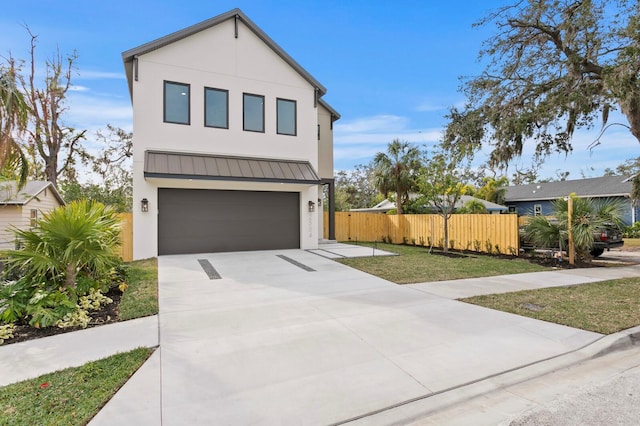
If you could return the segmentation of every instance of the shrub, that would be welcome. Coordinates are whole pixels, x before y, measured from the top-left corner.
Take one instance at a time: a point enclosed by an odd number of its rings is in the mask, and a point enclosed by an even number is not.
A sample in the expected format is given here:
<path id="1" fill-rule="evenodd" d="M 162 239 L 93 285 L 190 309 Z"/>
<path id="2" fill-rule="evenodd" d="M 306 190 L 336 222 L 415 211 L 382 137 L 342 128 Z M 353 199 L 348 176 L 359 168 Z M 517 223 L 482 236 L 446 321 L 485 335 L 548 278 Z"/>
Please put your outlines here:
<path id="1" fill-rule="evenodd" d="M 38 223 L 38 227 L 30 230 L 14 230 L 17 237 L 22 241 L 23 249 L 4 252 L 8 266 L 5 277 L 12 275 L 21 277 L 0 285 L 0 323 L 28 322 L 33 327 L 87 325 L 88 319 L 79 310 L 92 308 L 97 310 L 102 304 L 112 302 L 98 290 L 107 291 L 110 287 L 121 286 L 126 282 L 126 271 L 116 252 L 119 242 L 119 222 L 115 213 L 104 205 L 87 201 L 76 201 L 44 215 Z"/>
<path id="2" fill-rule="evenodd" d="M 0 325 L 0 344 L 1 346 L 4 342 L 4 341 L 14 337 L 15 328 L 16 328 L 14 324 L 6 324 L 4 325 Z"/>

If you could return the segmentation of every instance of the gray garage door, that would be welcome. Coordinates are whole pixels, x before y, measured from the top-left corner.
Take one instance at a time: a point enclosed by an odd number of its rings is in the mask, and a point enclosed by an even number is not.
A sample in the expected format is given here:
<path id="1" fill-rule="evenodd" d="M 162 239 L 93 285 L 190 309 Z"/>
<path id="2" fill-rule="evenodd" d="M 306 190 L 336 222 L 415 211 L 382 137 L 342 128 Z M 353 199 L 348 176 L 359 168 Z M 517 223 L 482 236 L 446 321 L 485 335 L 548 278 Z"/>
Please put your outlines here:
<path id="1" fill-rule="evenodd" d="M 299 193 L 176 189 L 159 189 L 158 196 L 159 215 L 158 220 L 158 251 L 160 255 L 171 254 L 263 250 L 298 248 L 300 239 Z"/>

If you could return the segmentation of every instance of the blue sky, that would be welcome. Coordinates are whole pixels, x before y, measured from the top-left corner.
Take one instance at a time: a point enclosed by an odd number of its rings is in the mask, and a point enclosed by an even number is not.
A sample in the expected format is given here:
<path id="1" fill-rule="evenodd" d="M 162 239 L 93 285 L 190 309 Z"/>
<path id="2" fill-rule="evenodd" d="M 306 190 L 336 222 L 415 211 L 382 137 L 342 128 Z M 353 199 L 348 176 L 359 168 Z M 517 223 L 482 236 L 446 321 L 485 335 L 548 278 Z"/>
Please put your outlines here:
<path id="1" fill-rule="evenodd" d="M 343 115 L 335 126 L 335 170 L 350 169 L 357 164 L 366 163 L 396 137 L 420 145 L 432 145 L 439 141 L 448 107 L 463 104 L 464 98 L 458 91 L 461 76 L 476 76 L 482 68 L 476 57 L 483 41 L 493 34 L 493 27 L 472 28 L 472 24 L 492 10 L 510 2 L 495 0 L 472 2 L 467 0 L 390 2 L 353 0 L 258 1 L 194 0 L 187 1 L 113 0 L 106 2 L 83 0 L 22 0 L 4 3 L 0 17 L 0 55 L 27 58 L 29 37 L 22 25 L 27 24 L 39 38 L 38 57 L 40 64 L 57 49 L 63 54 L 76 50 L 79 56 L 74 90 L 69 97 L 67 123 L 73 126 L 94 131 L 110 124 L 131 130 L 132 113 L 121 57 L 123 51 L 238 7 L 328 89 L 324 99 Z M 600 176 L 606 167 L 613 168 L 625 160 L 640 155 L 639 143 L 620 127 L 606 133 L 601 146 L 592 151 L 587 148 L 598 132 L 578 132 L 574 140 L 574 152 L 567 157 L 560 155 L 549 158 L 541 171 L 542 177 L 554 177 L 557 171 L 570 171 L 570 179 Z M 518 165 L 527 166 L 530 159 L 525 155 Z"/>

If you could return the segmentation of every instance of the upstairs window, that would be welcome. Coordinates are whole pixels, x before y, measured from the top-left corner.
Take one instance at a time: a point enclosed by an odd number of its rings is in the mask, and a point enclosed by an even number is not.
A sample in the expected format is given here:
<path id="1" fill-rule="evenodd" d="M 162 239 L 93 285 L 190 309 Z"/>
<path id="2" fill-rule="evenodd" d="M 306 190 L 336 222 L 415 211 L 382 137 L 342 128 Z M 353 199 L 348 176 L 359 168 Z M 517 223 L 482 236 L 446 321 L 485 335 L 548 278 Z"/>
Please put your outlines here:
<path id="1" fill-rule="evenodd" d="M 265 132 L 264 123 L 264 96 L 244 93 L 243 96 L 243 129 L 246 131 L 261 132 Z"/>
<path id="2" fill-rule="evenodd" d="M 179 124 L 190 124 L 190 85 L 188 84 L 165 81 L 164 84 L 164 122 Z"/>
<path id="3" fill-rule="evenodd" d="M 217 89 L 205 87 L 205 126 L 208 127 L 223 128 L 228 129 L 228 90 Z"/>
<path id="4" fill-rule="evenodd" d="M 277 98 L 277 133 L 285 135 L 296 135 L 296 101 Z"/>

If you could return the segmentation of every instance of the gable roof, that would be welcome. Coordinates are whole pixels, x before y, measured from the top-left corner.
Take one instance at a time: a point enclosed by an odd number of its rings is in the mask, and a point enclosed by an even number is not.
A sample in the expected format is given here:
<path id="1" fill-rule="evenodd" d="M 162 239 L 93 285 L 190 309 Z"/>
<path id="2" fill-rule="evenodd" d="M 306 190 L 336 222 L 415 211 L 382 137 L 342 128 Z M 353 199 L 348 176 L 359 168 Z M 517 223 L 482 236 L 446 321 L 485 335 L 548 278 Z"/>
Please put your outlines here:
<path id="1" fill-rule="evenodd" d="M 167 35 L 124 52 L 122 54 L 124 64 L 129 87 L 130 96 L 132 93 L 133 69 L 134 58 L 188 37 L 194 34 L 212 27 L 230 19 L 237 19 L 244 23 L 251 31 L 306 80 L 319 91 L 318 95 L 321 96 L 326 93 L 326 88 L 321 84 L 299 64 L 239 9 L 236 8 L 230 11 Z"/>
<path id="2" fill-rule="evenodd" d="M 553 182 L 543 182 L 532 184 L 506 187 L 505 202 L 552 200 L 570 195 L 569 194 L 574 193 L 580 197 L 590 197 L 594 198 L 605 197 L 628 197 L 632 188 L 632 184 L 629 178 L 624 176 L 603 176 L 603 177 Z"/>
<path id="3" fill-rule="evenodd" d="M 462 195 L 456 203 L 454 207 L 458 209 L 462 208 L 468 201 L 478 201 L 483 204 L 488 211 L 505 211 L 509 209 L 507 207 L 489 201 L 466 195 Z M 386 199 L 374 206 L 369 208 L 350 209 L 349 211 L 358 212 L 376 212 L 385 213 L 396 208 L 396 203 Z M 417 197 L 415 196 L 411 198 Z"/>
<path id="4" fill-rule="evenodd" d="M 47 181 L 28 181 L 22 189 L 18 190 L 16 182 L 11 181 L 9 182 L 0 183 L 0 205 L 25 205 L 35 198 L 46 189 L 49 189 L 62 206 L 65 202 L 53 184 Z"/>

